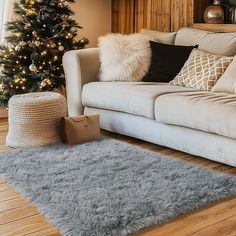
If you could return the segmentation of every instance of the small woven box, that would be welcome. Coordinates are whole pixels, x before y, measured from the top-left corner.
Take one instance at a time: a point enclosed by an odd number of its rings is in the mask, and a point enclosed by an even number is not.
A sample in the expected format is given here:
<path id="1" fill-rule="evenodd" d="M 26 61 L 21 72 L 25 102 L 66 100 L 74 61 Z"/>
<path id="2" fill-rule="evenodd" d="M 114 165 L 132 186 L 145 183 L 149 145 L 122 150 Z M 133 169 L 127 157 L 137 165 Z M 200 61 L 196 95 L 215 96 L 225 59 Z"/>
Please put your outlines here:
<path id="1" fill-rule="evenodd" d="M 39 92 L 35 93 L 30 93 L 18 95 L 13 96 L 9 101 L 9 130 L 6 141 L 6 145 L 13 147 L 26 147 L 44 145 L 56 143 L 61 141 L 62 137 L 62 130 L 61 119 L 67 115 L 67 110 L 66 101 L 65 97 L 58 93 L 52 92 Z"/>

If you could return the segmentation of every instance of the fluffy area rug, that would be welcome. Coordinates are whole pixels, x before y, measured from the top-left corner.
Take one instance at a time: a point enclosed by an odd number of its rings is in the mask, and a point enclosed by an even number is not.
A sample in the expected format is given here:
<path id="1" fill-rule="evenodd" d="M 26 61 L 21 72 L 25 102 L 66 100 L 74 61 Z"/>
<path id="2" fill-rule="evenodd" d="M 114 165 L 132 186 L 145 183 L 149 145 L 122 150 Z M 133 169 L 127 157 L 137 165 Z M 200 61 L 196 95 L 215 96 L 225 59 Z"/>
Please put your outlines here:
<path id="1" fill-rule="evenodd" d="M 0 175 L 20 193 L 39 209 L 54 226 L 58 228 L 63 235 L 77 236 L 81 235 L 86 236 L 113 236 L 126 235 L 152 225 L 163 223 L 180 215 L 210 204 L 216 201 L 236 194 L 236 177 L 217 173 L 182 161 L 173 160 L 125 143 L 105 138 L 100 141 L 74 146 L 69 146 L 62 144 L 25 150 L 17 150 L 0 154 Z"/>

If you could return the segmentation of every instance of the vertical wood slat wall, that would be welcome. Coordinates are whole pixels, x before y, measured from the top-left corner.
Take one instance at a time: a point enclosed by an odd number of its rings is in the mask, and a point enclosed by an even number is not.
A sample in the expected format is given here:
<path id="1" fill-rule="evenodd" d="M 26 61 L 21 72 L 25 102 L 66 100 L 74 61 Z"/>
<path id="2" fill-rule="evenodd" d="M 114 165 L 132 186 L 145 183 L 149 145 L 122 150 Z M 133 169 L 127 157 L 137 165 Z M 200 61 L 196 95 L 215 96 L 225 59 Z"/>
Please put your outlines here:
<path id="1" fill-rule="evenodd" d="M 165 32 L 176 31 L 180 28 L 184 26 L 188 26 L 192 25 L 193 21 L 193 0 L 112 0 L 112 32 L 118 32 L 127 34 L 131 33 L 138 32 L 143 28 L 146 28 Z"/>

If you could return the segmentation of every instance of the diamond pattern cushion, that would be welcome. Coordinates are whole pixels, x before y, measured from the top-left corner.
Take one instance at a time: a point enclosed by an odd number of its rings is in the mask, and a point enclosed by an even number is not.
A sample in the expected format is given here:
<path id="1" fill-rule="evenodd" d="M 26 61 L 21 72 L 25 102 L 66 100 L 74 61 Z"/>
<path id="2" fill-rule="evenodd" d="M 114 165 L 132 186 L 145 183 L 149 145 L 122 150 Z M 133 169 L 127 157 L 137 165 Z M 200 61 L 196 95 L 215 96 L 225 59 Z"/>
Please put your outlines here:
<path id="1" fill-rule="evenodd" d="M 183 67 L 179 73 L 175 78 L 169 83 L 173 85 L 177 85 L 185 87 L 194 88 L 201 90 L 210 91 L 212 87 L 216 84 L 217 81 L 222 75 L 233 60 L 233 57 L 229 57 L 225 56 L 211 54 L 197 49 L 194 49 Z"/>

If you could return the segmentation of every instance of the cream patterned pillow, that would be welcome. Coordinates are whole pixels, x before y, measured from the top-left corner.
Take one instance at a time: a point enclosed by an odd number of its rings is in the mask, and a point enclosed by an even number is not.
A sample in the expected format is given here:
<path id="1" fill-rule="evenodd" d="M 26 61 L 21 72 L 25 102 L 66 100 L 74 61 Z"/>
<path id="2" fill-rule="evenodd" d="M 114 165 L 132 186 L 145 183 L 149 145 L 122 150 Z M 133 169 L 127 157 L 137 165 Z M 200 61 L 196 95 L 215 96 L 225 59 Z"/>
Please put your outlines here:
<path id="1" fill-rule="evenodd" d="M 233 57 L 229 57 L 225 56 L 211 54 L 204 51 L 198 49 L 194 49 L 191 53 L 188 59 L 183 67 L 177 76 L 169 83 L 173 85 L 177 85 L 185 87 L 196 88 L 200 90 L 210 91 L 217 81 L 222 75 L 233 60 Z"/>

